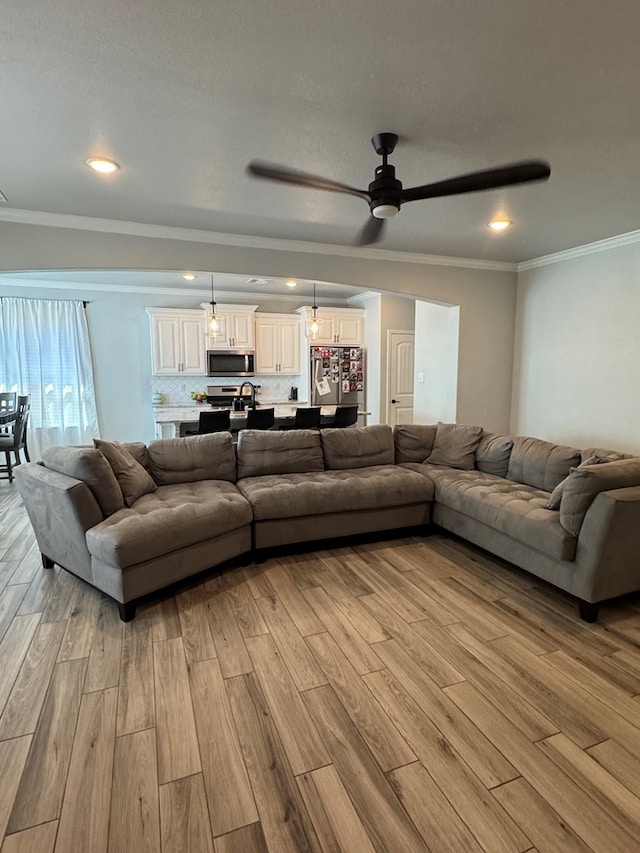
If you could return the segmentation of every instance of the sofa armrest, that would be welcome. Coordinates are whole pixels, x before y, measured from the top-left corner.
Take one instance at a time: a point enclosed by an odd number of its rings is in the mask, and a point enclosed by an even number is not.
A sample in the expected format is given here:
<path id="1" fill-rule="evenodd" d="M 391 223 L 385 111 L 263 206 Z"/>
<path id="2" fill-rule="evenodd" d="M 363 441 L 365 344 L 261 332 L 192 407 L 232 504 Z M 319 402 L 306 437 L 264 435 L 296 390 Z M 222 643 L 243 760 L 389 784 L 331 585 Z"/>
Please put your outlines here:
<path id="1" fill-rule="evenodd" d="M 633 486 L 599 493 L 587 511 L 579 535 L 575 562 L 576 576 L 574 593 L 585 601 L 596 602 L 640 590 L 640 486 Z"/>
<path id="2" fill-rule="evenodd" d="M 87 548 L 85 534 L 87 530 L 103 520 L 103 515 L 92 492 L 84 482 L 49 469 L 39 463 L 26 463 L 15 468 L 15 477 L 41 553 L 70 571 L 91 581 L 91 558 Z"/>

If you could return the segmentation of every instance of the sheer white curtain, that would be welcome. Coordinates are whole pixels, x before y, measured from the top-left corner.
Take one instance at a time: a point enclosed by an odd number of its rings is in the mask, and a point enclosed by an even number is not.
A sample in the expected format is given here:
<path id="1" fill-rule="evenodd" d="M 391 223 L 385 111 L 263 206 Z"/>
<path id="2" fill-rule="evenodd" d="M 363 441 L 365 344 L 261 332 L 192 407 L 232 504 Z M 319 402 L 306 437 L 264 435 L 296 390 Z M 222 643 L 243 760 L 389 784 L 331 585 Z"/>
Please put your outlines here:
<path id="1" fill-rule="evenodd" d="M 28 428 L 28 443 L 31 460 L 40 459 L 43 448 L 64 444 L 90 444 L 99 433 L 88 330 L 83 302 L 78 301 L 42 300 L 3 297 L 0 301 L 0 389 L 30 395 L 31 405 Z"/>

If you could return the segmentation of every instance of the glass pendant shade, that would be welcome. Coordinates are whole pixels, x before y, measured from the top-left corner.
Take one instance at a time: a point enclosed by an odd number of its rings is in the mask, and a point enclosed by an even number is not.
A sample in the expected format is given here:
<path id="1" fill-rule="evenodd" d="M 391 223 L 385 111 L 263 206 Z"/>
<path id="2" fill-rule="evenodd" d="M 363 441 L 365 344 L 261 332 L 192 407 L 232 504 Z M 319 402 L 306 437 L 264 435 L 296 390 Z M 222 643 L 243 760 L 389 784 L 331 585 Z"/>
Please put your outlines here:
<path id="1" fill-rule="evenodd" d="M 319 333 L 319 322 L 317 316 L 316 291 L 316 286 L 314 281 L 313 299 L 313 303 L 311 316 L 307 320 L 306 335 L 311 339 L 316 339 Z"/>
<path id="2" fill-rule="evenodd" d="M 216 313 L 216 306 L 214 292 L 214 281 L 212 274 L 211 279 L 211 299 L 210 306 L 206 315 L 206 335 L 211 338 L 216 339 L 224 336 L 224 321 L 222 316 Z"/>

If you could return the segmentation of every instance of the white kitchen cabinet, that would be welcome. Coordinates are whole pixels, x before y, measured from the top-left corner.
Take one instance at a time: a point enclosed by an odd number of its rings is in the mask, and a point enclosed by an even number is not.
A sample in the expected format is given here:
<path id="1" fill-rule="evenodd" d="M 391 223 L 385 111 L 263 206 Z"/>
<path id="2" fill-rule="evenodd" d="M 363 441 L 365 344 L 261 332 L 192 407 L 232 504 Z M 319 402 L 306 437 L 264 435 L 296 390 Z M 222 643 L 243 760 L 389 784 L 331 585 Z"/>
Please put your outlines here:
<path id="1" fill-rule="evenodd" d="M 206 375 L 206 361 L 204 317 L 201 310 L 148 308 L 147 312 L 150 318 L 151 330 L 152 371 L 153 375 Z"/>
<path id="2" fill-rule="evenodd" d="M 300 374 L 300 321 L 296 315 L 257 313 L 255 317 L 256 349 L 256 374 Z"/>
<path id="3" fill-rule="evenodd" d="M 361 346 L 363 342 L 363 325 L 364 309 L 350 309 L 318 308 L 316 314 L 319 327 L 319 331 L 315 338 L 309 338 L 309 342 L 314 345 L 323 344 L 334 345 Z M 312 315 L 312 307 L 305 307 L 297 310 L 302 315 L 305 325 L 305 331 Z"/>
<path id="4" fill-rule="evenodd" d="M 208 336 L 206 340 L 207 344 L 206 348 L 210 350 L 227 350 L 231 349 L 244 350 L 253 350 L 255 346 L 254 317 L 258 305 L 235 305 L 216 303 L 216 312 L 220 317 L 222 329 L 222 334 L 214 339 Z M 205 311 L 205 316 L 210 307 L 210 303 L 202 303 L 202 307 Z"/>

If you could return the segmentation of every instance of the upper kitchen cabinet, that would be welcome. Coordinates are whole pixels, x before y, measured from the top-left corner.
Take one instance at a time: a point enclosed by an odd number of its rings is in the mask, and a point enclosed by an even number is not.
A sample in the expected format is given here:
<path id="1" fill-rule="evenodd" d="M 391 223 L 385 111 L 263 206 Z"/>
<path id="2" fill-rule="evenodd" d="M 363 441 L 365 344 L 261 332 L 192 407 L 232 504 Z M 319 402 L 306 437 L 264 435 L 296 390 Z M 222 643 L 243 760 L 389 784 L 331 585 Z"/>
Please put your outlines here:
<path id="1" fill-rule="evenodd" d="M 311 342 L 315 344 L 336 344 L 350 346 L 361 346 L 363 342 L 363 327 L 364 309 L 323 308 L 317 309 L 317 317 L 319 328 L 318 335 Z M 313 313 L 311 306 L 298 309 L 306 324 Z"/>
<path id="2" fill-rule="evenodd" d="M 205 329 L 203 312 L 201 310 L 148 308 L 151 329 L 152 374 L 157 375 L 175 375 L 180 374 L 201 376 L 206 374 Z"/>
<path id="3" fill-rule="evenodd" d="M 300 373 L 300 321 L 297 315 L 293 314 L 256 313 L 255 318 L 256 348 L 256 362 L 255 366 L 257 374 L 271 374 L 280 373 L 293 375 Z"/>
<path id="4" fill-rule="evenodd" d="M 236 305 L 216 303 L 216 314 L 220 315 L 221 334 L 215 338 L 206 337 L 206 350 L 227 350 L 231 349 L 244 350 L 253 350 L 255 346 L 254 317 L 258 305 Z M 209 303 L 202 303 L 205 313 L 210 307 Z"/>

